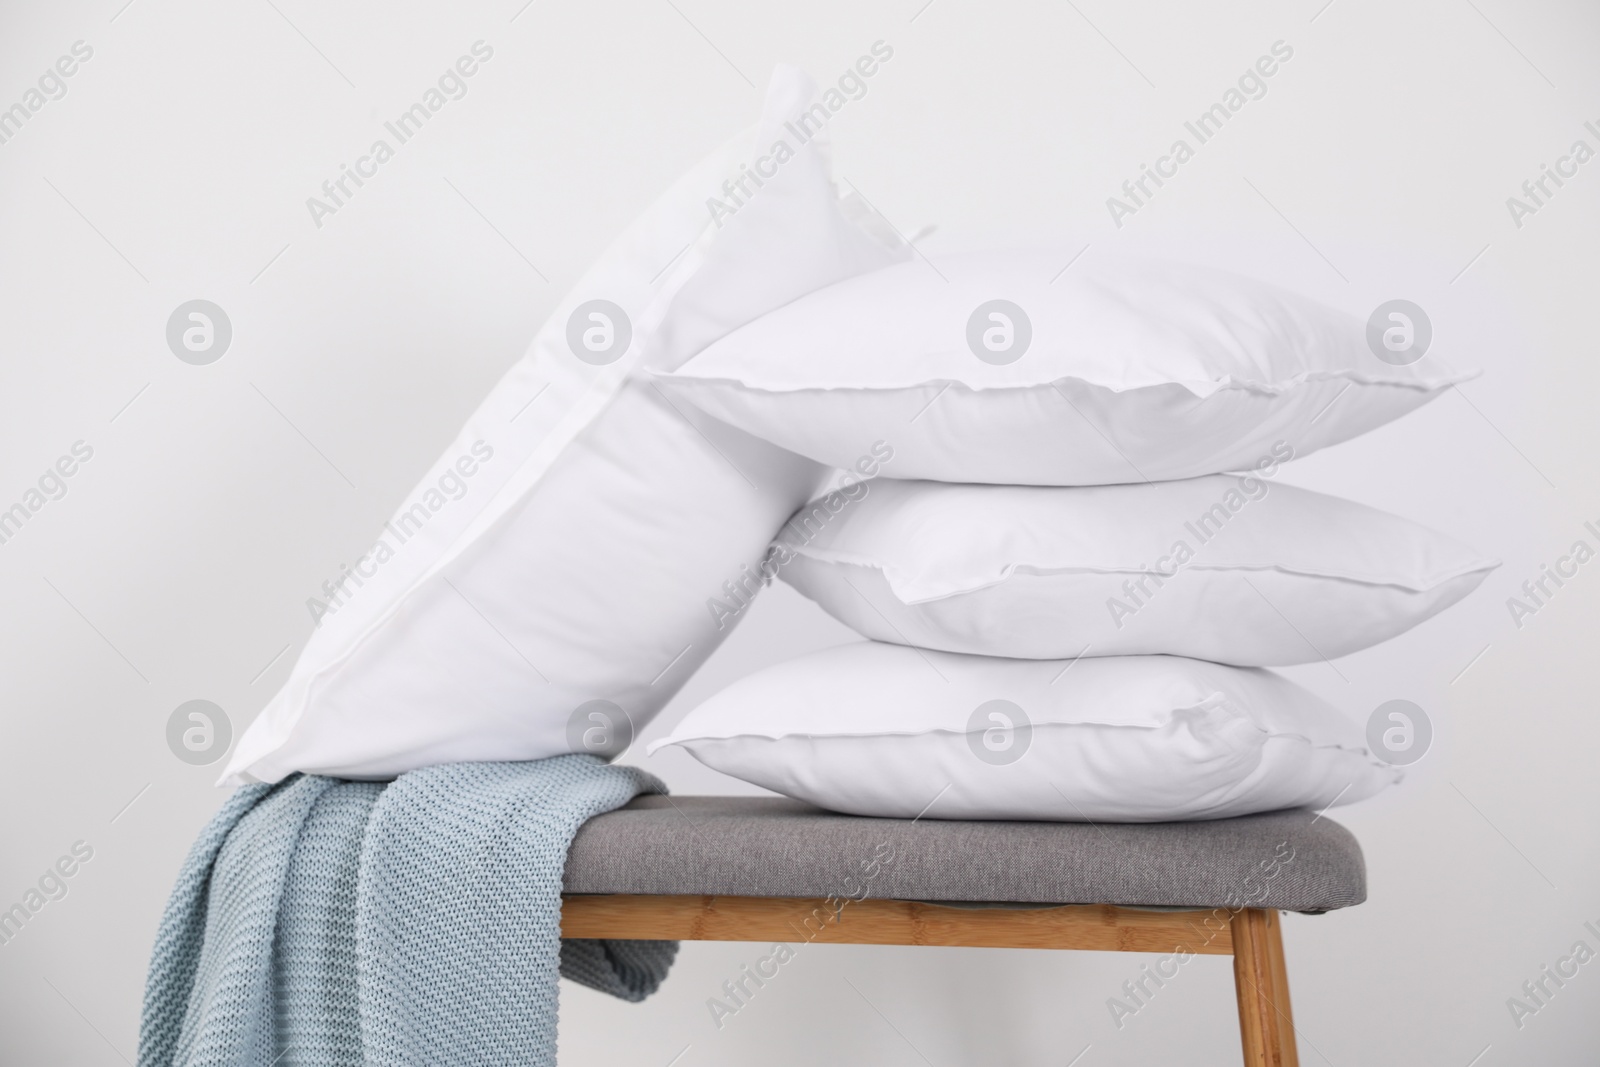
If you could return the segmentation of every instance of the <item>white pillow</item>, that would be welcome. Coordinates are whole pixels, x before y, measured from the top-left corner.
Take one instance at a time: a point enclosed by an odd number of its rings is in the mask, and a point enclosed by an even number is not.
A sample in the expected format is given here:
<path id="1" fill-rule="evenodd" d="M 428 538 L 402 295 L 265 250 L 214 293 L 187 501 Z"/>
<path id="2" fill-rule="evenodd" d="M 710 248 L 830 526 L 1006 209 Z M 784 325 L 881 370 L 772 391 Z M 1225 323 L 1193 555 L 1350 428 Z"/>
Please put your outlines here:
<path id="1" fill-rule="evenodd" d="M 1352 316 L 1271 285 L 1205 268 L 1146 262 L 1079 267 L 1052 282 L 1070 255 L 1064 252 L 973 255 L 895 266 L 831 286 L 749 323 L 660 379 L 668 389 L 730 423 L 821 462 L 848 468 L 875 440 L 886 440 L 897 453 L 890 477 L 1007 484 L 1086 485 L 1182 478 L 1250 467 L 1283 439 L 1301 456 L 1369 430 L 1418 407 L 1465 377 L 1427 357 L 1409 366 L 1392 365 L 1368 350 L 1364 323 Z"/>
<path id="2" fill-rule="evenodd" d="M 773 77 L 760 125 L 686 175 L 609 249 L 546 323 L 522 360 L 509 371 L 347 577 L 307 604 L 319 625 L 285 685 L 241 738 L 223 782 L 274 781 L 296 771 L 375 779 L 446 761 L 534 759 L 576 750 L 615 755 L 719 644 L 729 627 L 706 613 L 706 597 L 759 561 L 776 529 L 819 485 L 818 466 L 670 400 L 636 372 L 643 363 L 670 368 L 729 329 L 823 285 L 907 256 L 850 220 L 860 207 L 838 201 L 819 140 L 807 141 L 728 218 L 724 183 L 739 176 L 753 146 L 766 154 L 815 93 L 810 80 L 788 67 Z M 725 206 L 718 224 L 706 206 L 714 197 Z"/>
<path id="3" fill-rule="evenodd" d="M 839 812 L 879 817 L 1133 822 L 1219 818 L 1291 807 L 1321 807 L 1365 799 L 1400 778 L 1399 772 L 1367 755 L 1360 730 L 1312 693 L 1270 672 L 1165 656 L 1118 657 L 1059 662 L 968 656 L 865 642 L 803 656 L 744 677 L 695 709 L 667 737 L 650 746 L 679 745 L 715 771 Z"/>
<path id="4" fill-rule="evenodd" d="M 1392 515 L 1349 501 L 1270 481 L 1279 456 L 1252 474 L 1144 484 L 1070 488 L 976 485 L 878 479 L 854 485 L 804 507 L 780 532 L 776 561 L 782 578 L 840 620 L 871 639 L 958 652 L 1039 659 L 1170 653 L 1248 667 L 1302 663 L 1348 654 L 1400 634 L 1466 596 L 1497 564 L 1451 538 Z"/>

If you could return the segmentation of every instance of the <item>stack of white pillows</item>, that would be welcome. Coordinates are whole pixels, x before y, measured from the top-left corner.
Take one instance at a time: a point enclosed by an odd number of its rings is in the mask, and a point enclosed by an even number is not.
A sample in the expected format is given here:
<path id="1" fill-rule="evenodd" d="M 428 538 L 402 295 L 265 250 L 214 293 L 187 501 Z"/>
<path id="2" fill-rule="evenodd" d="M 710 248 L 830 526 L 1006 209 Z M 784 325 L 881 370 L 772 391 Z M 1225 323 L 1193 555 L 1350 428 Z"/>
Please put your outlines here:
<path id="1" fill-rule="evenodd" d="M 773 566 L 784 580 L 870 640 L 805 656 L 746 677 L 692 712 L 667 738 L 718 771 L 840 811 L 879 816 L 1137 821 L 1206 818 L 1363 799 L 1397 778 L 1395 770 L 1366 752 L 1362 730 L 1314 694 L 1263 668 L 1339 657 L 1399 634 L 1467 595 L 1495 565 L 1461 543 L 1388 513 L 1277 482 L 1282 463 L 1378 426 L 1430 400 L 1461 377 L 1386 362 L 1367 347 L 1363 322 L 1286 290 L 1208 269 L 1130 261 L 1057 275 L 1070 253 L 998 253 L 896 265 L 836 284 L 756 320 L 659 378 L 664 388 L 716 417 L 822 463 L 880 475 L 807 504 L 781 532 Z"/>
<path id="2" fill-rule="evenodd" d="M 1264 667 L 1337 657 L 1401 633 L 1469 593 L 1494 565 L 1459 543 L 1389 514 L 1278 483 L 1282 463 L 1376 427 L 1430 400 L 1464 376 L 1376 358 L 1359 321 L 1292 293 L 1210 270 L 1146 263 L 1073 267 L 1051 252 L 923 261 L 857 198 L 837 196 L 821 136 L 798 139 L 794 119 L 816 109 L 811 81 L 789 67 L 775 74 L 759 126 L 688 172 L 585 275 L 377 538 L 311 613 L 319 624 L 286 683 L 240 740 L 223 780 L 274 782 L 296 771 L 375 779 L 450 760 L 529 760 L 575 751 L 616 756 L 723 640 L 762 578 L 776 573 L 870 640 L 796 659 L 745 678 L 692 712 L 667 739 L 721 772 L 840 811 L 898 817 L 1148 820 L 1206 818 L 1366 797 L 1395 778 L 1341 713 Z M 842 486 L 807 505 L 833 468 L 851 472 Z"/>

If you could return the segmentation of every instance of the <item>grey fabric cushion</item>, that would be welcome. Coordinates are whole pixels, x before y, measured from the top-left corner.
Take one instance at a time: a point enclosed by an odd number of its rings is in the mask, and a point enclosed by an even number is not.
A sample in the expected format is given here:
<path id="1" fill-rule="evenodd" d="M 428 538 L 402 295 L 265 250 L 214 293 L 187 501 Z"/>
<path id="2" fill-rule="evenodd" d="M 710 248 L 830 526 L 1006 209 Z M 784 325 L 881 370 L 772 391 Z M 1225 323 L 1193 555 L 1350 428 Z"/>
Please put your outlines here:
<path id="1" fill-rule="evenodd" d="M 848 896 L 947 902 L 1090 903 L 1132 906 L 1255 907 L 1322 912 L 1365 900 L 1365 867 L 1358 843 L 1342 826 L 1306 810 L 1291 810 L 1206 822 L 1146 824 L 1101 824 L 877 819 L 834 814 L 790 799 L 766 797 L 645 796 L 586 822 L 571 845 L 563 882 L 567 893 L 797 897 Z"/>

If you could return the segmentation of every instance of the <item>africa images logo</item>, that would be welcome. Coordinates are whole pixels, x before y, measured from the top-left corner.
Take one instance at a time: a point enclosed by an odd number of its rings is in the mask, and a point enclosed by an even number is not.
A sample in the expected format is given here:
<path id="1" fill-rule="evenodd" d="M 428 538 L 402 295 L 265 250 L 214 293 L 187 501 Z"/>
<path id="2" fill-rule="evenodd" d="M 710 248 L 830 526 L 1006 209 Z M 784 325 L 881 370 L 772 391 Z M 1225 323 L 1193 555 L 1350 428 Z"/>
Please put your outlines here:
<path id="1" fill-rule="evenodd" d="M 749 165 L 740 164 L 740 174 L 724 182 L 722 189 L 725 198 L 713 197 L 707 199 L 708 212 L 719 228 L 742 208 L 764 185 L 766 181 L 776 177 L 780 168 L 796 156 L 798 147 L 808 144 L 849 101 L 862 99 L 868 92 L 868 81 L 894 56 L 894 49 L 883 40 L 872 43 L 869 55 L 863 55 L 822 93 L 821 100 L 811 104 L 782 125 L 785 133 Z"/>
<path id="2" fill-rule="evenodd" d="M 1194 145 L 1184 138 L 1175 139 L 1167 153 L 1156 158 L 1153 166 L 1141 163 L 1140 175 L 1121 184 L 1122 197 L 1108 197 L 1106 203 L 1111 219 L 1118 230 L 1123 227 L 1125 218 L 1134 215 L 1152 199 L 1156 191 L 1178 175 L 1180 167 L 1195 156 L 1197 147 L 1206 143 L 1220 133 L 1224 125 L 1249 102 L 1262 99 L 1269 91 L 1268 81 L 1294 56 L 1294 48 L 1281 38 L 1270 46 L 1269 54 L 1260 56 L 1221 96 L 1220 101 L 1212 104 L 1193 120 L 1184 122 L 1184 128 L 1194 139 Z"/>
<path id="3" fill-rule="evenodd" d="M 395 143 L 381 137 L 375 139 L 364 154 L 357 156 L 353 166 L 341 163 L 339 175 L 323 182 L 320 196 L 307 197 L 306 206 L 315 228 L 322 229 L 325 217 L 337 214 L 367 182 L 378 175 L 380 167 L 394 158 L 398 147 L 407 143 L 450 101 L 462 99 L 468 93 L 468 82 L 494 55 L 494 48 L 481 39 L 470 45 L 470 54 L 461 56 L 437 78 L 436 83 L 423 91 L 421 98 L 383 126 Z"/>

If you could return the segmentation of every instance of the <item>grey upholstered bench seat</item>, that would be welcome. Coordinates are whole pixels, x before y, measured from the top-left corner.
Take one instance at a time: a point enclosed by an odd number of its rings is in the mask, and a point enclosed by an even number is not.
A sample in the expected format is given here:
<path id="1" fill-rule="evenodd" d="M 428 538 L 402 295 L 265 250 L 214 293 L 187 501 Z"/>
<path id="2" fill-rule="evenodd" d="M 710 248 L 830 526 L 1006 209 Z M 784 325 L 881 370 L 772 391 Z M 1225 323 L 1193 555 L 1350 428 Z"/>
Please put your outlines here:
<path id="1" fill-rule="evenodd" d="M 569 850 L 564 886 L 566 893 L 811 898 L 837 896 L 940 902 L 1119 905 L 1129 907 L 1249 908 L 1321 911 L 1356 905 L 1366 897 L 1364 860 L 1353 835 L 1326 817 L 1300 809 L 1198 823 L 1104 824 L 879 819 L 835 814 L 792 800 L 767 797 L 646 796 L 584 824 Z"/>

